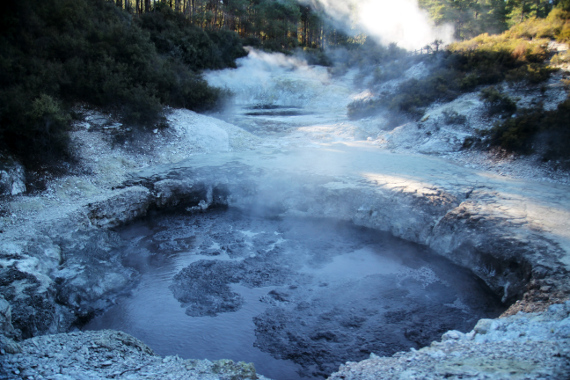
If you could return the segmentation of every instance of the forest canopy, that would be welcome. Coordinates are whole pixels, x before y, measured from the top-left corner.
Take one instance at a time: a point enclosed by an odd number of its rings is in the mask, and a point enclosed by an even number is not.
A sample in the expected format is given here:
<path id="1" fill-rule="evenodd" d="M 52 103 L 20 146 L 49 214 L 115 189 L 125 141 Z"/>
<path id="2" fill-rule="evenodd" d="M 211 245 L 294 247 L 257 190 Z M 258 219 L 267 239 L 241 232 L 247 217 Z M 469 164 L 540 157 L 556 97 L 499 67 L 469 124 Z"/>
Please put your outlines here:
<path id="1" fill-rule="evenodd" d="M 496 34 L 505 31 L 514 25 L 530 19 L 541 18 L 546 18 L 552 9 L 557 8 L 570 11 L 570 0 L 565 0 L 418 0 L 421 7 L 427 10 L 434 21 L 437 25 L 446 24 L 452 24 L 455 28 L 455 38 L 462 40 L 472 38 L 483 33 Z"/>

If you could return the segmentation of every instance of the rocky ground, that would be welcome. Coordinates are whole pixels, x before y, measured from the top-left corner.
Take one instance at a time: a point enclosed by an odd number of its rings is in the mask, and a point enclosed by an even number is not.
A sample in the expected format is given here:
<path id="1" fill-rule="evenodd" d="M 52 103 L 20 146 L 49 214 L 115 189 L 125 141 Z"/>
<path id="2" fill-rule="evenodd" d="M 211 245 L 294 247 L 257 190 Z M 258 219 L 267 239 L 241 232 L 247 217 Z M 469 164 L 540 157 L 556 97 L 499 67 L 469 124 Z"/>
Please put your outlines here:
<path id="1" fill-rule="evenodd" d="M 382 378 L 392 367 L 395 377 L 422 378 L 430 370 L 434 377 L 491 376 L 506 378 L 563 378 L 568 375 L 568 305 L 545 309 L 568 298 L 570 261 L 570 201 L 567 172 L 529 160 L 504 157 L 499 160 L 483 152 L 457 151 L 457 146 L 485 120 L 476 118 L 482 104 L 470 94 L 447 106 L 466 113 L 468 122 L 463 128 L 440 127 L 438 109 L 419 127 L 415 123 L 388 132 L 379 128 L 380 119 L 352 122 L 340 119 L 341 111 L 311 116 L 311 125 L 299 126 L 299 119 L 262 138 L 230 124 L 188 111 L 172 110 L 169 116 L 170 126 L 132 140 L 119 135 L 117 125 L 95 111 L 84 110 L 84 121 L 77 124 L 72 136 L 81 162 L 72 175 L 45 179 L 44 190 L 23 195 L 21 168 L 16 164 L 2 168 L 4 195 L 0 212 L 0 283 L 1 373 L 8 378 L 71 378 L 156 377 L 166 373 L 176 378 L 222 378 L 219 367 L 228 368 L 234 378 L 254 378 L 247 365 L 184 361 L 177 358 L 158 358 L 135 339 L 116 332 L 45 335 L 67 332 L 109 305 L 136 280 L 137 271 L 124 266 L 110 254 L 119 244 L 110 228 L 126 223 L 157 209 L 176 209 L 194 212 L 221 205 L 267 213 L 334 218 L 389 232 L 394 235 L 429 247 L 458 264 L 471 269 L 506 303 L 515 302 L 508 312 L 511 317 L 480 323 L 473 334 L 447 333 L 442 341 L 422 350 L 348 365 L 332 378 Z M 322 78 L 311 84 L 311 102 L 332 90 Z M 519 310 L 540 312 L 532 315 L 516 314 Z"/>
<path id="2" fill-rule="evenodd" d="M 464 334 L 457 331 L 450 331 L 444 334 L 441 341 L 434 342 L 429 346 L 416 351 L 402 352 L 390 357 L 379 357 L 371 354 L 370 359 L 355 363 L 347 363 L 331 376 L 330 380 L 353 379 L 363 380 L 382 379 L 518 379 L 566 379 L 570 371 L 570 301 L 563 304 L 551 305 L 547 312 L 536 314 L 520 313 L 516 315 L 495 320 L 481 319 L 470 333 Z"/>
<path id="3" fill-rule="evenodd" d="M 161 357 L 156 355 L 145 344 L 129 335 L 118 331 L 104 330 L 40 336 L 26 340 L 20 346 L 20 352 L 14 355 L 4 356 L 0 374 L 3 378 L 80 380 L 103 379 L 141 379 L 206 380 L 265 379 L 260 375 L 256 374 L 254 366 L 243 362 L 235 363 L 230 360 L 209 361 L 205 360 L 184 360 L 176 356 Z"/>

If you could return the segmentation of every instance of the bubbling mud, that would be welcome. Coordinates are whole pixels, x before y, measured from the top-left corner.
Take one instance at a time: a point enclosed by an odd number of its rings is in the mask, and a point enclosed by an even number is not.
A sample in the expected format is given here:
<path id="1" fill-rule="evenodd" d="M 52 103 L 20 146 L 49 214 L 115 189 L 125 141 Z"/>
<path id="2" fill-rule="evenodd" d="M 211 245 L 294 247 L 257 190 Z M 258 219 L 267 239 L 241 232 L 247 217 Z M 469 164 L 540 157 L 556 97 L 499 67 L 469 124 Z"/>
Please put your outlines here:
<path id="1" fill-rule="evenodd" d="M 479 318 L 496 317 L 502 310 L 500 304 L 481 281 L 468 271 L 454 265 L 425 248 L 393 237 L 385 233 L 333 220 L 287 217 L 257 217 L 234 209 L 191 215 L 156 215 L 123 228 L 119 232 L 125 243 L 121 255 L 125 263 L 141 272 L 140 280 L 130 295 L 86 325 L 86 330 L 113 329 L 124 331 L 140 339 L 161 355 L 178 355 L 184 358 L 230 359 L 254 363 L 259 374 L 275 379 L 317 379 L 326 377 L 346 361 L 359 361 L 373 354 L 384 355 L 427 345 L 449 330 L 469 331 Z"/>

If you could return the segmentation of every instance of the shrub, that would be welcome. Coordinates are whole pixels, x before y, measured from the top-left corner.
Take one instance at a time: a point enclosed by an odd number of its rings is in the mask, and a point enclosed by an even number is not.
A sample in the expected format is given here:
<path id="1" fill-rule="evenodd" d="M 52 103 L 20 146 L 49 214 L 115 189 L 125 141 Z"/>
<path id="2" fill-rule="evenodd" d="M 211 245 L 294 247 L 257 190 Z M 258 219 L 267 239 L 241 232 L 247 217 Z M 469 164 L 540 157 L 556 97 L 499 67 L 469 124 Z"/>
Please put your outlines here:
<path id="1" fill-rule="evenodd" d="M 164 3 L 159 3 L 153 12 L 144 13 L 140 18 L 140 24 L 142 29 L 149 32 L 151 40 L 160 54 L 179 60 L 195 71 L 210 69 L 222 69 L 228 67 L 235 67 L 235 59 L 242 57 L 247 54 L 242 45 L 241 40 L 236 33 L 228 31 L 205 31 L 201 28 L 190 23 L 183 14 L 174 11 Z"/>
<path id="2" fill-rule="evenodd" d="M 559 8 L 555 8 L 550 12 L 546 18 L 537 18 L 529 19 L 521 23 L 514 25 L 506 34 L 512 38 L 523 38 L 528 40 L 537 38 L 556 39 L 563 42 L 568 40 L 566 34 L 569 28 L 570 12 Z"/>
<path id="3" fill-rule="evenodd" d="M 348 112 L 351 117 L 356 118 L 370 115 L 382 109 L 386 109 L 400 113 L 417 121 L 422 116 L 426 107 L 437 101 L 451 101 L 463 93 L 484 85 L 493 85 L 506 80 L 513 84 L 530 84 L 535 85 L 546 81 L 554 70 L 543 64 L 549 57 L 546 40 L 538 39 L 531 41 L 518 37 L 513 37 L 516 33 L 507 31 L 501 35 L 493 36 L 482 34 L 470 40 L 452 44 L 448 48 L 446 52 L 424 56 L 404 63 L 400 60 L 385 62 L 374 72 L 378 82 L 389 79 L 400 74 L 418 59 L 422 59 L 427 66 L 431 68 L 431 75 L 421 79 L 412 79 L 402 82 L 396 90 L 373 101 L 357 101 L 350 104 Z M 489 103 L 491 113 L 500 113 L 513 114 L 515 105 L 504 99 L 497 104 L 495 99 Z M 391 66 L 397 66 L 393 72 Z"/>
<path id="4" fill-rule="evenodd" d="M 302 48 L 304 49 L 297 52 L 300 53 L 309 65 L 317 65 L 331 67 L 333 66 L 333 62 L 331 59 L 323 50 L 319 49 L 307 48 Z"/>
<path id="5" fill-rule="evenodd" d="M 567 20 L 564 24 L 559 34 L 558 34 L 556 38 L 559 42 L 563 42 L 567 43 L 570 42 L 570 21 Z"/>
<path id="6" fill-rule="evenodd" d="M 539 129 L 542 117 L 542 113 L 529 110 L 522 110 L 517 117 L 509 119 L 493 128 L 490 133 L 490 143 L 494 146 L 499 146 L 509 151 L 518 153 L 527 154 L 532 153 L 533 138 Z"/>
<path id="7" fill-rule="evenodd" d="M 445 124 L 450 125 L 454 124 L 457 125 L 462 125 L 466 123 L 468 118 L 464 115 L 458 113 L 458 112 L 451 110 L 445 110 L 444 112 L 443 110 L 444 122 Z"/>
<path id="8" fill-rule="evenodd" d="M 461 73 L 450 67 L 441 67 L 432 71 L 432 74 L 425 78 L 419 79 L 410 79 L 401 83 L 395 91 L 372 101 L 368 100 L 355 101 L 349 105 L 349 116 L 356 118 L 371 115 L 378 112 L 383 109 L 391 111 L 416 120 L 422 116 L 427 106 L 437 101 L 450 101 L 456 98 L 460 93 Z"/>
<path id="9" fill-rule="evenodd" d="M 201 111 L 214 108 L 223 92 L 209 86 L 195 70 L 235 66 L 234 59 L 244 54 L 238 36 L 228 32 L 205 32 L 189 24 L 183 16 L 158 5 L 156 11 L 142 15 L 140 22 L 131 15 L 115 6 L 113 2 L 102 0 L 21 0 L 3 3 L 0 16 L 0 147 L 18 156 L 29 166 L 38 165 L 42 162 L 69 158 L 68 145 L 69 117 L 71 105 L 76 102 L 83 102 L 113 113 L 127 125 L 145 129 L 163 121 L 163 106 L 168 105 Z"/>
<path id="10" fill-rule="evenodd" d="M 2 105 L 2 117 L 0 121 L 0 132 L 3 141 L 4 147 L 20 158 L 25 166 L 32 167 L 51 165 L 64 158 L 70 159 L 68 151 L 69 143 L 69 125 L 71 118 L 68 112 L 64 110 L 60 102 L 48 95 L 42 93 L 34 99 L 32 95 L 20 87 L 14 87 L 3 92 L 0 98 Z"/>
<path id="11" fill-rule="evenodd" d="M 509 119 L 502 123 L 495 126 L 488 134 L 488 142 L 493 146 L 499 146 L 509 151 L 523 154 L 527 154 L 535 152 L 540 153 L 544 160 L 565 159 L 570 158 L 570 126 L 568 122 L 570 118 L 570 98 L 559 105 L 556 110 L 545 112 L 541 106 L 533 109 L 525 109 L 518 112 L 517 116 Z"/>
<path id="12" fill-rule="evenodd" d="M 348 44 L 342 48 L 337 48 L 328 52 L 335 64 L 333 70 L 333 74 L 343 74 L 349 68 L 355 68 L 359 70 L 357 77 L 367 77 L 371 72 L 378 71 L 374 73 L 374 81 L 372 84 L 377 85 L 383 82 L 400 76 L 417 61 L 410 53 L 394 44 L 387 46 L 381 45 L 368 38 L 361 44 Z"/>
<path id="13" fill-rule="evenodd" d="M 540 128 L 540 138 L 543 140 L 546 147 L 543 154 L 543 158 L 546 160 L 554 160 L 559 158 L 570 159 L 570 123 L 568 122 L 570 119 L 570 97 L 562 103 L 558 105 L 557 109 L 546 113 Z"/>
<path id="14" fill-rule="evenodd" d="M 565 51 L 567 52 L 561 52 L 557 54 L 556 54 L 551 58 L 550 63 L 552 65 L 559 65 L 570 64 L 570 51 Z"/>
<path id="15" fill-rule="evenodd" d="M 516 104 L 509 96 L 502 93 L 494 87 L 492 86 L 484 89 L 480 92 L 480 98 L 484 101 L 488 111 L 490 115 L 495 115 L 499 114 L 509 116 L 516 112 L 517 108 Z"/>
<path id="16" fill-rule="evenodd" d="M 349 118 L 353 120 L 366 117 L 371 116 L 379 112 L 381 102 L 377 99 L 363 99 L 361 100 L 356 100 L 352 102 L 348 105 L 347 112 Z"/>

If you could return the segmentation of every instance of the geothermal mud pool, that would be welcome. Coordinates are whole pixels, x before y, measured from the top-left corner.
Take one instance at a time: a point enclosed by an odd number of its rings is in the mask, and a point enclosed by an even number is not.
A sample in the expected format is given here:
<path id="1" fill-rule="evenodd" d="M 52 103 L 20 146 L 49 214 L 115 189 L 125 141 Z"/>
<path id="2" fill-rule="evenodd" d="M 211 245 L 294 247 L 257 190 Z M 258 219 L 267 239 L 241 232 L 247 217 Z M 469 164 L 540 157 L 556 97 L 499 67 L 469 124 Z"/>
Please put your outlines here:
<path id="1" fill-rule="evenodd" d="M 183 358 L 214 359 L 227 358 L 254 363 L 258 372 L 273 379 L 320 378 L 330 374 L 345 362 L 366 359 L 370 354 L 385 355 L 427 345 L 450 329 L 469 331 L 480 318 L 497 316 L 503 310 L 481 281 L 469 272 L 437 256 L 425 248 L 376 231 L 341 222 L 320 219 L 270 218 L 246 214 L 234 209 L 192 215 L 155 215 L 118 231 L 127 247 L 120 253 L 125 263 L 141 272 L 140 280 L 131 295 L 85 325 L 86 330 L 111 329 L 121 330 L 141 339 L 160 355 L 178 355 Z"/>

